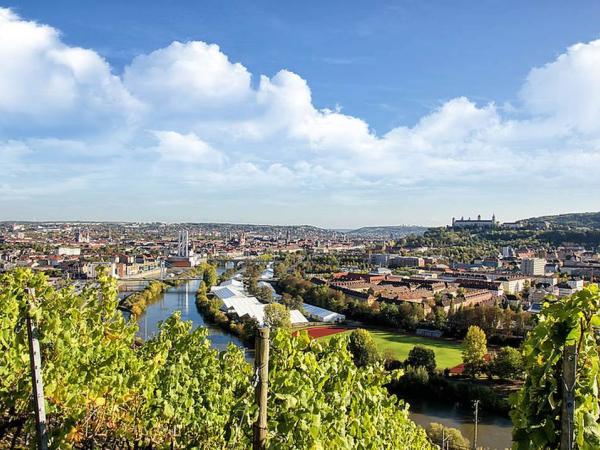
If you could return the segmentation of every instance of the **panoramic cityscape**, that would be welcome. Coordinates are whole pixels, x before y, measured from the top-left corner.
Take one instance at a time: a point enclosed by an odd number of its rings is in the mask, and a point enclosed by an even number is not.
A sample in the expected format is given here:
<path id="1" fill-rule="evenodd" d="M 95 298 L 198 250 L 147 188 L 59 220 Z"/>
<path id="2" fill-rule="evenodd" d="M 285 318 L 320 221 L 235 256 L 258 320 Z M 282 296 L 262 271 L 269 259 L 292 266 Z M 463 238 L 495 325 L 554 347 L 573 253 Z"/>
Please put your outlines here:
<path id="1" fill-rule="evenodd" d="M 589 1 L 574 9 L 557 2 L 505 3 L 496 1 L 447 3 L 438 1 L 314 2 L 104 2 L 96 4 L 66 0 L 52 4 L 24 1 L 0 7 L 0 140 L 0 449 L 424 449 L 453 450 L 600 449 L 600 183 L 595 175 L 600 167 L 600 6 Z"/>

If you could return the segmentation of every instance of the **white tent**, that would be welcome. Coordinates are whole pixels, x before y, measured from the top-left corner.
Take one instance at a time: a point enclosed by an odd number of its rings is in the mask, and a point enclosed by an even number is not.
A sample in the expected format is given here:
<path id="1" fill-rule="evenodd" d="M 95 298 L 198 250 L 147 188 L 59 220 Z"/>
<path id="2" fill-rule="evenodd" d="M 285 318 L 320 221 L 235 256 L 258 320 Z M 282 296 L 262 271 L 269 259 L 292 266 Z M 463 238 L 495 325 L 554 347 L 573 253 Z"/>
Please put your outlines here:
<path id="1" fill-rule="evenodd" d="M 304 323 L 308 323 L 308 321 L 304 315 L 298 310 L 290 310 L 290 319 L 292 324 L 294 325 Z"/>
<path id="2" fill-rule="evenodd" d="M 243 281 L 233 278 L 222 282 L 219 286 L 229 286 L 237 289 L 243 291 L 244 289 Z"/>
<path id="3" fill-rule="evenodd" d="M 267 305 L 260 302 L 256 297 L 248 296 L 243 287 L 243 282 L 236 280 L 228 280 L 219 285 L 211 288 L 211 292 L 222 301 L 221 310 L 229 314 L 233 314 L 240 318 L 247 316 L 256 320 L 260 325 L 264 325 L 264 310 Z M 290 310 L 290 318 L 292 325 L 297 324 L 309 322 L 299 310 Z M 271 284 L 265 283 L 272 289 Z"/>
<path id="4" fill-rule="evenodd" d="M 232 286 L 213 286 L 210 291 L 216 296 L 222 300 L 227 298 L 238 297 L 244 297 L 245 293 L 244 291 Z"/>
<path id="5" fill-rule="evenodd" d="M 323 322 L 340 322 L 345 320 L 345 315 L 341 314 L 321 308 L 320 307 L 304 303 L 303 307 L 307 315 L 315 320 Z"/>

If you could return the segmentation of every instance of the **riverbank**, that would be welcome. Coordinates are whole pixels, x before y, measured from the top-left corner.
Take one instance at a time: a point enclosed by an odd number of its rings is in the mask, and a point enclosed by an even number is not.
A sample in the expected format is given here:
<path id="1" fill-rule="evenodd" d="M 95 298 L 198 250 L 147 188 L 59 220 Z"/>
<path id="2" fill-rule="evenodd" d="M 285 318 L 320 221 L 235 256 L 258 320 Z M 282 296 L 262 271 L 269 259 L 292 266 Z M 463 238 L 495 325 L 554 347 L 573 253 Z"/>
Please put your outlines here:
<path id="1" fill-rule="evenodd" d="M 145 312 L 146 308 L 151 304 L 159 300 L 166 290 L 171 287 L 177 287 L 189 281 L 194 278 L 203 278 L 210 283 L 217 277 L 216 270 L 213 266 L 204 263 L 184 271 L 171 278 L 162 281 L 156 280 L 149 280 L 149 284 L 142 291 L 136 292 L 124 298 L 120 304 L 121 308 L 131 313 L 133 316 L 138 317 Z"/>
<path id="2" fill-rule="evenodd" d="M 152 280 L 142 291 L 136 292 L 128 296 L 121 301 L 120 306 L 123 309 L 131 313 L 135 317 L 139 317 L 145 311 L 149 304 L 153 303 L 159 300 L 164 293 L 170 286 L 165 283 L 160 281 Z"/>

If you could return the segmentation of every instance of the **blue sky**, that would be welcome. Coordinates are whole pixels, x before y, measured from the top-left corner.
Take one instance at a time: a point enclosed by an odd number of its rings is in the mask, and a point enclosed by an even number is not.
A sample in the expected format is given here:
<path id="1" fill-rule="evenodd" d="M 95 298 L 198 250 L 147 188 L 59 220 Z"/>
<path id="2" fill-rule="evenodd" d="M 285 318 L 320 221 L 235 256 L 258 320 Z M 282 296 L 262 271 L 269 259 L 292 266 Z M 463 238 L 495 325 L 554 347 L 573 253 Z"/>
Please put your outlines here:
<path id="1" fill-rule="evenodd" d="M 501 221 L 547 213 L 600 209 L 600 184 L 591 174 L 600 169 L 599 130 L 595 120 L 600 118 L 600 3 L 579 1 L 576 8 L 564 2 L 542 1 L 251 2 L 27 1 L 8 3 L 0 27 L 7 45 L 0 45 L 0 58 L 15 64 L 0 66 L 0 219 L 72 219 L 259 222 L 264 223 L 306 223 L 336 227 L 400 223 L 443 224 L 453 216 L 496 213 Z"/>

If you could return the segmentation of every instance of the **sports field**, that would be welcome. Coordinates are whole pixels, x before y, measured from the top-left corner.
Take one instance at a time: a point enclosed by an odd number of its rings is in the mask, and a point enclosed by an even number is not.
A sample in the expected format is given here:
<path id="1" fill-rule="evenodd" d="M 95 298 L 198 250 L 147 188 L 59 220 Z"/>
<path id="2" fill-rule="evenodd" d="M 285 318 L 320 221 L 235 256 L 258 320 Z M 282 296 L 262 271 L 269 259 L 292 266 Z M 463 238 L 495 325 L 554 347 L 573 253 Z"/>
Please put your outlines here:
<path id="1" fill-rule="evenodd" d="M 373 330 L 369 330 L 375 341 L 380 352 L 384 354 L 391 353 L 399 360 L 403 360 L 407 358 L 409 351 L 416 345 L 421 345 L 434 351 L 436 357 L 436 361 L 438 369 L 450 368 L 462 363 L 461 347 L 459 342 L 440 339 L 436 339 L 418 336 L 401 334 L 385 331 Z"/>
<path id="2" fill-rule="evenodd" d="M 402 361 L 406 359 L 410 350 L 416 345 L 420 345 L 433 350 L 435 354 L 438 369 L 450 368 L 462 363 L 461 347 L 459 342 L 441 339 L 437 339 L 378 330 L 369 330 L 369 331 L 373 337 L 379 351 L 384 355 L 391 354 L 397 359 Z M 309 335 L 314 338 L 327 338 L 335 334 L 343 333 L 345 334 L 351 331 L 346 331 L 341 327 L 329 327 L 320 329 L 316 328 L 309 329 Z"/>

